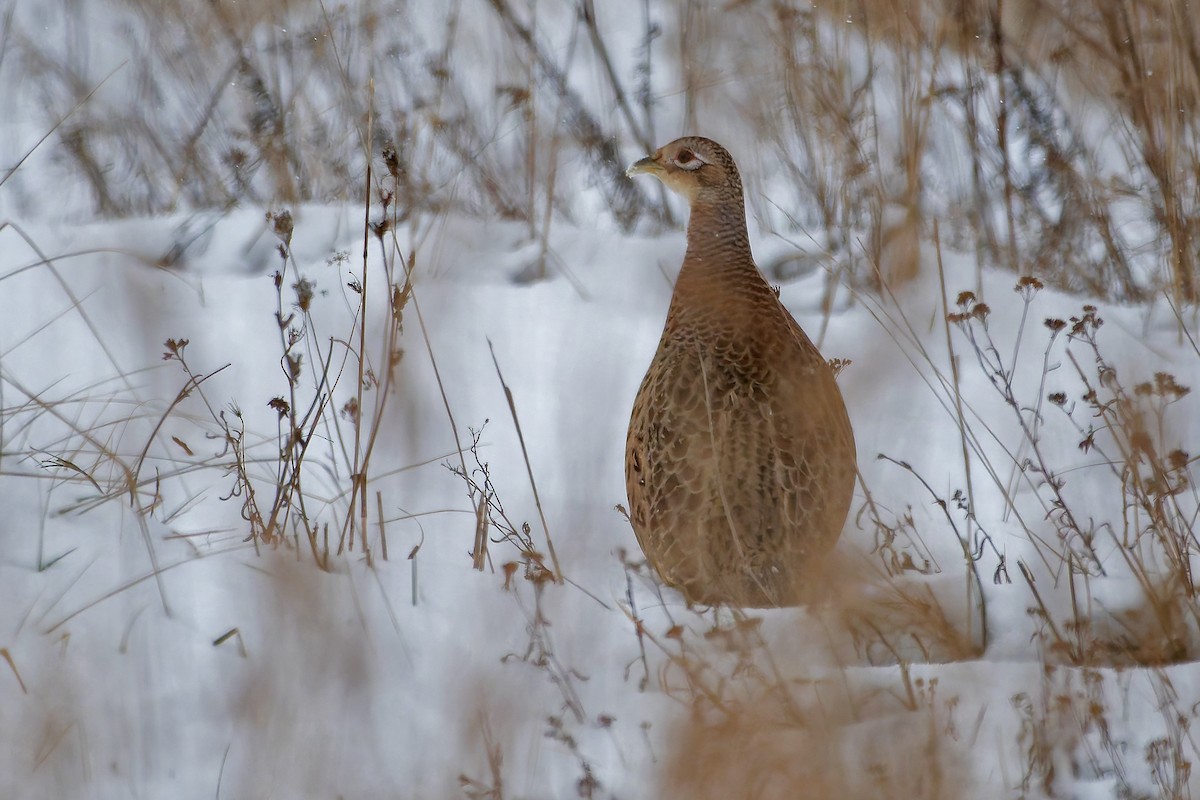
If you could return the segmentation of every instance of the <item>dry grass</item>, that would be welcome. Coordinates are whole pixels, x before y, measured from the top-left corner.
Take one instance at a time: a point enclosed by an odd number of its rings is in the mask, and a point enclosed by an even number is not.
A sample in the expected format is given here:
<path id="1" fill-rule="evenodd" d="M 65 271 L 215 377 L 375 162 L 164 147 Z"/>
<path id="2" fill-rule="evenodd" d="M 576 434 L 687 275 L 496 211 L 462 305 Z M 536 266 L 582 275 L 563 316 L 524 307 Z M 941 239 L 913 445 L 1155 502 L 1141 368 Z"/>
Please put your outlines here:
<path id="1" fill-rule="evenodd" d="M 926 709 L 908 718 L 897 718 L 875 728 L 871 735 L 856 734 L 851 726 L 823 724 L 806 725 L 779 718 L 778 708 L 769 697 L 758 702 L 723 710 L 714 720 L 697 714 L 670 732 L 675 742 L 665 766 L 662 798 L 726 798 L 768 800 L 899 796 L 931 800 L 961 796 L 962 776 L 931 709 Z"/>
<path id="2" fill-rule="evenodd" d="M 641 153 L 682 132 L 705 132 L 732 143 L 749 175 L 750 201 L 762 222 L 788 239 L 807 233 L 838 267 L 835 276 L 866 287 L 881 278 L 899 286 L 915 278 L 931 218 L 980 261 L 1095 295 L 1134 301 L 1166 287 L 1178 301 L 1193 301 L 1199 162 L 1197 120 L 1180 113 L 1200 92 L 1196 21 L 1177 0 L 1060 3 L 1053 0 L 940 0 L 735 3 L 717 19 L 695 0 L 630 3 L 632 29 L 616 23 L 623 10 L 584 3 L 578 16 L 554 5 L 494 0 L 477 10 L 460 0 L 418 17 L 415 5 L 329 7 L 313 3 L 197 4 L 132 1 L 113 5 L 123 23 L 121 48 L 139 56 L 121 68 L 133 90 L 106 90 L 81 107 L 74 107 L 103 77 L 85 60 L 67 53 L 83 31 L 66 26 L 64 42 L 45 41 L 16 21 L 6 29 L 7 60 L 44 99 L 48 121 L 62 124 L 55 145 L 63 168 L 86 179 L 95 209 L 104 214 L 354 199 L 372 152 L 392 140 L 403 169 L 395 190 L 399 206 L 434 214 L 448 208 L 524 221 L 539 248 L 524 277 L 541 278 L 556 266 L 547 241 L 552 220 L 578 216 L 577 187 L 588 186 L 622 229 L 647 216 L 672 225 L 671 215 L 622 178 L 621 140 Z M 461 63 L 480 63 L 493 77 L 481 79 Z M 596 90 L 587 98 L 577 88 L 589 80 Z"/>

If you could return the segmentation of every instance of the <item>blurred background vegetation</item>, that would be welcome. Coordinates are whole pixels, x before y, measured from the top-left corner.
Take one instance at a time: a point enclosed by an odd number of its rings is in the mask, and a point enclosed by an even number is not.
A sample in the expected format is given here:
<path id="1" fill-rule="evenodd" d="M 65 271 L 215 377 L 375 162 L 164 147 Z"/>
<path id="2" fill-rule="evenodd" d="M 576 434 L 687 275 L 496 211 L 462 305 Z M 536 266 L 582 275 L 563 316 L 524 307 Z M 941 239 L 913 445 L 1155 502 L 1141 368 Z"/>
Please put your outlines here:
<path id="1" fill-rule="evenodd" d="M 367 159 L 393 146 L 399 168 L 395 193 L 403 213 L 436 213 L 449 209 L 525 222 L 533 239 L 554 219 L 579 220 L 603 213 L 619 227 L 680 224 L 680 212 L 622 179 L 625 162 L 683 133 L 701 133 L 728 143 L 746 172 L 749 204 L 759 226 L 792 240 L 802 234 L 843 279 L 863 286 L 912 279 L 935 218 L 944 243 L 976 254 L 976 260 L 1116 301 L 1137 301 L 1165 289 L 1182 302 L 1195 300 L 1200 193 L 1198 22 L 1183 0 L 772 0 L 757 2 L 682 0 L 450 0 L 444 4 L 278 0 L 250 3 L 173 0 L 50 1 L 35 5 L 10 4 L 0 37 L 0 78 L 58 134 L 52 140 L 54 174 L 68 186 L 83 176 L 88 192 L 67 209 L 108 216 L 361 199 Z M 49 213 L 29 200 L 18 214 Z M 43 179 L 26 171 L 13 181 Z"/>

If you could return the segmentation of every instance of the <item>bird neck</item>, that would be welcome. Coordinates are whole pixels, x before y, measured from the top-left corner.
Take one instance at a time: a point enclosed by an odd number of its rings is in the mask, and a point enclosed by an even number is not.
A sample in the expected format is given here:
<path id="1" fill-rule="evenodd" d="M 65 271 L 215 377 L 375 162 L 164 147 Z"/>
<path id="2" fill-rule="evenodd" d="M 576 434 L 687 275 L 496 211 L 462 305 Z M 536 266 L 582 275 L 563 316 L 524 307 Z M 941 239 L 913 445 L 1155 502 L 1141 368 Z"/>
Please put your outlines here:
<path id="1" fill-rule="evenodd" d="M 692 204 L 687 232 L 687 248 L 679 280 L 714 278 L 721 279 L 746 270 L 755 270 L 748 237 L 743 201 L 740 195 L 735 198 L 731 197 L 714 200 L 698 200 Z"/>
<path id="2" fill-rule="evenodd" d="M 746 226 L 744 208 L 740 193 L 735 197 L 726 198 L 721 202 L 693 202 L 688 226 L 687 249 L 682 268 L 677 279 L 667 320 L 665 333 L 698 325 L 710 331 L 715 327 L 745 329 L 776 309 L 779 304 L 753 262 Z"/>

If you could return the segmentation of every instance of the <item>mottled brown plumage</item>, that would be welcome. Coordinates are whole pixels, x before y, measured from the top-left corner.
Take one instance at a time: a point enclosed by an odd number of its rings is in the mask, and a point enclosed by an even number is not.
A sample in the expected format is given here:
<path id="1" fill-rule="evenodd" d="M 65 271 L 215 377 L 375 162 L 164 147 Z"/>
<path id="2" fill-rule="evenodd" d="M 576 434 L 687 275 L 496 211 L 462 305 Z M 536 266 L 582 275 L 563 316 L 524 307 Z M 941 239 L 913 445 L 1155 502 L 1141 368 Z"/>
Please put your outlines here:
<path id="1" fill-rule="evenodd" d="M 806 573 L 835 544 L 848 513 L 855 480 L 855 448 L 849 419 L 831 368 L 761 276 L 753 260 L 747 235 L 741 180 L 731 155 L 716 142 L 694 136 L 675 141 L 630 167 L 628 174 L 651 173 L 690 201 L 686 255 L 674 291 L 660 343 L 635 400 L 627 439 L 626 474 L 630 519 L 646 557 L 666 582 L 682 591 L 689 601 L 762 607 L 794 604 L 799 600 Z"/>

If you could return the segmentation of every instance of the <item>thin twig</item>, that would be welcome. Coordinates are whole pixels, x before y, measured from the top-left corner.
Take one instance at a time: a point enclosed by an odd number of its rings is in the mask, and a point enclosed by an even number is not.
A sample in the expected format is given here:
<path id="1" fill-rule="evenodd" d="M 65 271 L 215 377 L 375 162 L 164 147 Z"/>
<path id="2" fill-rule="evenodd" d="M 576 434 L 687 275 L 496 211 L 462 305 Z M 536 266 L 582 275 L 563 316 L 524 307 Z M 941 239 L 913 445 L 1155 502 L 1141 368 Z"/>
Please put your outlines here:
<path id="1" fill-rule="evenodd" d="M 503 389 L 518 438 L 536 506 L 546 539 L 548 549 L 554 569 L 556 582 L 562 584 L 564 577 L 549 530 L 534 477 L 526 445 L 519 421 L 512 392 L 503 377 L 491 340 L 489 338 L 488 345 L 499 380 Z"/>

